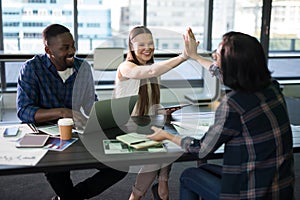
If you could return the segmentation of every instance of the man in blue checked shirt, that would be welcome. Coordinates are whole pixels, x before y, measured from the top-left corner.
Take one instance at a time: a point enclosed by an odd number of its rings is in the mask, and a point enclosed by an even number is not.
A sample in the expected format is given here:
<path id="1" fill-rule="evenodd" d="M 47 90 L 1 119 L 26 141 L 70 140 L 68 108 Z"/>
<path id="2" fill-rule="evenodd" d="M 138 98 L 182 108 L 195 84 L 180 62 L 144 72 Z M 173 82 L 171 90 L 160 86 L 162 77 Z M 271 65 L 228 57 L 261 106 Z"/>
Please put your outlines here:
<path id="1" fill-rule="evenodd" d="M 21 68 L 18 79 L 17 96 L 17 115 L 22 122 L 29 123 L 55 122 L 59 119 L 64 117 L 73 118 L 75 122 L 85 123 L 85 119 L 84 115 L 88 115 L 92 106 L 94 101 L 98 101 L 95 93 L 91 67 L 86 61 L 75 56 L 76 50 L 73 37 L 68 28 L 58 24 L 52 24 L 45 28 L 42 34 L 45 51 L 45 55 L 37 55 L 25 62 Z M 47 179 L 57 196 L 52 199 L 68 199 L 77 200 L 90 198 L 99 194 L 124 177 L 127 173 L 107 168 L 109 169 L 99 171 L 93 176 L 74 186 L 70 177 L 70 171 L 67 171 L 46 173 Z M 84 114 L 79 111 L 83 110 Z"/>

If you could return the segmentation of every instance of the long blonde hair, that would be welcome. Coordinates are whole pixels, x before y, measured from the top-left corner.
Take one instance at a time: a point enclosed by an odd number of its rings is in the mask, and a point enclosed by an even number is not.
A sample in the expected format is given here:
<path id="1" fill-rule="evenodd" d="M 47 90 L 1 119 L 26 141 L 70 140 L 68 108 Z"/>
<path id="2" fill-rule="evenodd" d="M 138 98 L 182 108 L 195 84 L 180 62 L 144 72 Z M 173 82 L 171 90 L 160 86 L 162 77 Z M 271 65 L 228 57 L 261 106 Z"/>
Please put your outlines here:
<path id="1" fill-rule="evenodd" d="M 158 77 L 152 77 L 154 78 L 143 79 L 142 78 L 140 82 L 139 95 L 139 100 L 137 104 L 137 115 L 141 116 L 146 115 L 147 115 L 151 106 L 153 105 L 159 104 L 160 102 L 160 89 Z M 129 35 L 128 46 L 129 50 L 127 54 L 126 60 L 134 63 L 138 65 L 142 65 L 141 64 L 138 60 L 134 51 L 132 40 L 135 37 L 140 34 L 147 33 L 151 34 L 152 35 L 151 31 L 147 28 L 143 26 L 135 26 L 131 31 Z M 147 84 L 149 82 L 150 82 L 151 90 L 151 95 L 152 105 L 150 103 Z M 154 58 L 152 55 L 152 58 L 145 64 L 150 65 L 154 63 Z"/>

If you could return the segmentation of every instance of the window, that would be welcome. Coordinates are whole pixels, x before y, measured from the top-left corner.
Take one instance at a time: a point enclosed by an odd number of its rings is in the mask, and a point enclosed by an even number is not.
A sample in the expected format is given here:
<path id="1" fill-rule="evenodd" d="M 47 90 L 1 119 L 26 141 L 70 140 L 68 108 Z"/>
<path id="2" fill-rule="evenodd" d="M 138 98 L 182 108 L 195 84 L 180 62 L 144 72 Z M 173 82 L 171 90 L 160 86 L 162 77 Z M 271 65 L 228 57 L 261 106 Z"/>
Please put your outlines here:
<path id="1" fill-rule="evenodd" d="M 46 0 L 28 0 L 28 3 L 46 3 Z"/>
<path id="2" fill-rule="evenodd" d="M 41 33 L 44 28 L 49 24 L 53 22 L 61 23 L 69 27 L 72 32 L 73 30 L 73 19 L 72 15 L 67 17 L 63 16 L 61 8 L 66 8 L 68 9 L 63 11 L 68 13 L 72 12 L 73 5 L 64 3 L 69 1 L 65 1 L 59 2 L 59 7 L 57 2 L 55 1 L 37 0 L 23 1 L 18 1 L 18 4 L 14 1 L 6 0 L 2 0 L 2 7 L 3 31 L 4 39 L 3 37 L 4 48 L 4 52 L 7 53 L 23 52 L 35 54 L 36 53 L 44 53 L 43 47 L 41 47 Z M 36 21 L 37 15 L 39 15 L 37 20 Z"/>
<path id="3" fill-rule="evenodd" d="M 193 28 L 196 38 L 200 41 L 199 52 L 206 51 L 202 45 L 208 40 L 204 36 L 207 29 L 205 22 L 206 2 L 212 2 L 207 0 L 147 0 L 147 13 L 143 14 L 144 0 L 132 0 L 128 1 L 120 0 L 107 1 L 99 0 L 77 0 L 77 13 L 73 10 L 73 1 L 39 0 L 18 1 L 2 0 L 3 40 L 5 53 L 25 52 L 30 54 L 43 53 L 44 49 L 41 45 L 41 33 L 45 26 L 51 23 L 60 23 L 68 27 L 74 36 L 78 36 L 76 41 L 78 54 L 92 54 L 94 49 L 98 47 L 123 47 L 126 53 L 128 33 L 133 26 L 146 24 L 154 34 L 156 53 L 181 53 L 183 45 L 182 35 L 189 26 Z M 260 39 L 261 31 L 261 23 L 263 0 L 213 0 L 212 42 L 212 49 L 217 48 L 223 34 L 229 31 L 240 31 L 254 36 Z M 286 53 L 294 55 L 300 52 L 300 0 L 272 0 L 272 9 L 269 47 L 271 53 Z M 13 63 L 15 67 L 12 67 L 7 75 L 7 81 L 16 84 L 16 78 L 10 74 L 16 75 L 21 63 Z M 172 74 L 166 74 L 163 79 L 172 81 Z M 195 79 L 194 74 L 186 76 L 190 79 Z M 77 14 L 77 26 L 74 23 L 74 17 Z M 273 70 L 276 62 L 270 61 Z M 111 82 L 115 76 L 108 76 Z M 74 26 L 79 28 L 74 31 Z M 279 74 L 275 69 L 275 75 Z M 289 70 L 294 74 L 294 70 Z M 39 21 L 36 20 L 37 14 Z"/>
<path id="4" fill-rule="evenodd" d="M 6 27 L 18 27 L 20 23 L 18 22 L 4 22 L 3 26 Z"/>
<path id="5" fill-rule="evenodd" d="M 284 53 L 300 52 L 300 0 L 294 0 L 290 1 L 272 1 L 272 7 L 270 33 L 270 52 L 286 52 Z"/>
<path id="6" fill-rule="evenodd" d="M 185 31 L 188 26 L 192 26 L 197 38 L 201 41 L 202 45 L 203 36 L 202 38 L 204 27 L 204 0 L 195 0 L 191 1 L 181 0 L 161 0 L 159 4 L 155 3 L 158 1 L 148 1 L 147 8 L 147 23 L 150 28 L 154 29 L 154 38 L 156 38 L 158 42 L 157 47 L 158 49 L 169 52 L 172 51 L 181 51 L 184 45 L 182 38 L 182 35 Z M 190 7 L 185 6 L 187 3 L 195 5 Z M 171 48 L 175 46 L 175 43 L 177 47 L 176 50 Z"/>
<path id="7" fill-rule="evenodd" d="M 213 7 L 213 20 L 212 43 L 212 49 L 216 49 L 220 42 L 223 34 L 230 31 L 238 31 L 246 33 L 258 38 L 260 37 L 261 20 L 262 12 L 262 0 L 228 0 L 230 1 L 215 0 Z"/>
<path id="8" fill-rule="evenodd" d="M 100 27 L 100 23 L 87 23 L 87 26 L 88 28 L 93 27 L 98 27 L 99 28 Z"/>

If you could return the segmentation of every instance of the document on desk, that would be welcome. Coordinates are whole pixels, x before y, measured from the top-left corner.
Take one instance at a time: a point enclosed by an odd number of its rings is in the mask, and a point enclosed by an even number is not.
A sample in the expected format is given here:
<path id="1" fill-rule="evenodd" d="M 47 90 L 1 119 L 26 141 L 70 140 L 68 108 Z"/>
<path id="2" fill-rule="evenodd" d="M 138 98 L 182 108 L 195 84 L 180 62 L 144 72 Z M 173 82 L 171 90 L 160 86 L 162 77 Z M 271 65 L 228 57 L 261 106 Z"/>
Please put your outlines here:
<path id="1" fill-rule="evenodd" d="M 293 137 L 293 146 L 296 147 L 300 147 L 300 127 L 299 125 L 295 125 L 291 124 L 291 126 Z"/>
<path id="2" fill-rule="evenodd" d="M 214 122 L 214 112 L 201 112 L 199 113 L 186 113 L 182 114 L 181 119 L 182 120 L 176 121 L 171 121 L 171 123 L 180 135 L 185 136 L 195 137 L 195 138 L 199 139 L 203 136 L 205 132 L 207 132 L 209 128 Z"/>
<path id="3" fill-rule="evenodd" d="M 0 129 L 0 165 L 26 165 L 33 166 L 37 164 L 43 156 L 47 153 L 47 149 L 37 148 L 30 148 L 20 149 L 16 147 L 16 145 L 17 141 L 21 138 L 27 133 L 32 133 L 32 129 L 26 124 L 15 124 L 17 125 L 1 126 Z M 3 133 L 6 127 L 12 127 L 15 126 L 19 128 L 19 131 L 18 136 L 5 138 L 3 137 Z"/>
<path id="4" fill-rule="evenodd" d="M 173 125 L 174 125 L 174 127 L 181 136 L 188 136 L 193 137 L 199 139 L 208 131 L 210 124 L 206 122 L 204 123 L 206 124 L 201 124 L 196 120 L 192 121 L 192 120 L 188 122 L 179 122 L 175 121 L 170 123 Z"/>
<path id="5" fill-rule="evenodd" d="M 23 123 L 25 124 L 13 124 L 4 126 L 0 126 L 0 131 L 2 136 L 4 131 L 7 128 L 18 128 L 18 135 L 16 136 L 22 136 L 29 133 L 38 133 L 38 131 L 37 131 L 35 126 L 33 124 L 29 124 Z M 14 138 L 13 136 L 12 138 Z"/>
<path id="6" fill-rule="evenodd" d="M 184 124 L 184 125 L 177 122 L 172 122 L 172 123 L 179 134 L 179 135 L 183 137 L 188 136 L 198 139 L 201 139 L 206 132 L 208 131 L 209 127 L 210 126 L 204 126 L 200 125 L 194 126 L 196 125 L 192 126 L 191 124 L 188 125 Z M 224 144 L 223 144 L 214 152 L 217 153 L 223 153 L 224 151 Z"/>
<path id="7" fill-rule="evenodd" d="M 78 138 L 72 138 L 69 140 L 62 140 L 58 137 L 50 137 L 46 143 L 45 147 L 44 148 L 49 150 L 56 151 L 62 151 L 69 147 L 70 146 L 78 140 Z"/>
<path id="8" fill-rule="evenodd" d="M 42 132 L 49 135 L 54 136 L 58 136 L 60 135 L 59 130 L 59 129 L 58 125 L 53 124 L 51 125 L 38 126 L 37 129 Z"/>
<path id="9" fill-rule="evenodd" d="M 214 112 L 202 112 L 198 113 L 187 113 L 183 116 L 181 121 L 171 121 L 171 123 L 179 134 L 180 136 L 185 137 L 187 136 L 192 137 L 197 139 L 201 139 L 204 135 L 209 129 L 209 128 L 214 122 Z M 214 152 L 217 153 L 223 153 L 224 151 L 224 144 L 223 144 Z"/>

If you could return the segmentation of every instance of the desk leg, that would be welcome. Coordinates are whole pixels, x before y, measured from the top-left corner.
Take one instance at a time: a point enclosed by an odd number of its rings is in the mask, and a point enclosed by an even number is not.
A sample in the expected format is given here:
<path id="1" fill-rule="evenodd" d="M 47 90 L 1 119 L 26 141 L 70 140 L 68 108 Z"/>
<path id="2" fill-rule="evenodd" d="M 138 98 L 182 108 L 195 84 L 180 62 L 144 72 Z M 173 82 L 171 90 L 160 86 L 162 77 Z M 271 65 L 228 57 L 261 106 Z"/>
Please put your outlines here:
<path id="1" fill-rule="evenodd" d="M 200 159 L 202 160 L 197 160 L 197 167 L 200 167 L 202 165 L 207 164 L 207 160 L 205 159 Z M 203 200 L 204 199 L 200 196 L 199 195 L 199 200 Z"/>
<path id="2" fill-rule="evenodd" d="M 203 159 L 195 161 L 197 162 L 197 167 L 199 167 L 204 164 L 207 164 L 207 160 Z"/>

